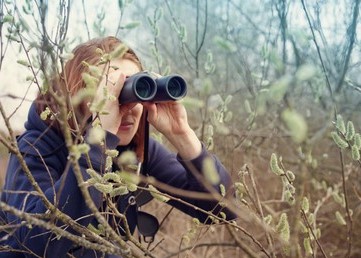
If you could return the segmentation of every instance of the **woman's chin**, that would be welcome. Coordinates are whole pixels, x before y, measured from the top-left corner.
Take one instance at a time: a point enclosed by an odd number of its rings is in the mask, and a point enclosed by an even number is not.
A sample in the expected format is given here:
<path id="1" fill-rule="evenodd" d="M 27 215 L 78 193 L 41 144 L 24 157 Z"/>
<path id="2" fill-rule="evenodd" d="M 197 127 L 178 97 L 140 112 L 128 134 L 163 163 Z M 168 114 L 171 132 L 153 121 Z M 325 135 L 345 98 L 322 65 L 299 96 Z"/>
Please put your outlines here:
<path id="1" fill-rule="evenodd" d="M 134 136 L 129 133 L 125 133 L 120 131 L 118 131 L 117 136 L 119 137 L 120 141 L 120 146 L 125 146 L 129 144 Z"/>

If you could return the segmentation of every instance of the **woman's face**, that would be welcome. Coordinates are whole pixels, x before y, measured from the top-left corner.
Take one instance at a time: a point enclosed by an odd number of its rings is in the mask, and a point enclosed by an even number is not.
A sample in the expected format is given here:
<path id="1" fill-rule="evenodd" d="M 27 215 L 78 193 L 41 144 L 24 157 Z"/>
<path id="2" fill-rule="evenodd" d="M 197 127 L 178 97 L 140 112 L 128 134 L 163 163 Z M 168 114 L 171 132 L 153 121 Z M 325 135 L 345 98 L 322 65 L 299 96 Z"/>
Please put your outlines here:
<path id="1" fill-rule="evenodd" d="M 121 123 L 116 134 L 120 140 L 120 145 L 124 146 L 129 144 L 135 135 L 137 131 L 140 121 L 141 116 L 143 111 L 143 106 L 138 103 L 131 103 L 119 105 L 119 115 L 122 116 Z M 134 61 L 127 59 L 115 59 L 110 62 L 109 70 L 108 75 L 108 83 L 113 83 L 118 81 L 120 75 L 123 74 L 128 77 L 136 73 L 141 72 L 139 67 Z"/>

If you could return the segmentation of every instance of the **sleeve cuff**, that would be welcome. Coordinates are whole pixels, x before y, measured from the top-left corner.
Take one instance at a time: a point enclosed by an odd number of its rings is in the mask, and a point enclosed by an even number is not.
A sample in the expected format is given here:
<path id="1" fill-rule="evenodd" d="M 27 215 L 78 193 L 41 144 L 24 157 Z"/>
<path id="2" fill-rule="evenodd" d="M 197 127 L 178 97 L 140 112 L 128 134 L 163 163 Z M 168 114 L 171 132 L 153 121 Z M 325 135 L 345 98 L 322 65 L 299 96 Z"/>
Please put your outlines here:
<path id="1" fill-rule="evenodd" d="M 200 154 L 196 158 L 189 160 L 182 159 L 182 158 L 178 153 L 177 156 L 177 160 L 185 167 L 189 167 L 189 165 L 191 165 L 197 169 L 197 171 L 202 172 L 203 162 L 207 156 L 208 157 L 209 155 L 206 149 L 204 144 L 202 142 L 202 149 Z"/>

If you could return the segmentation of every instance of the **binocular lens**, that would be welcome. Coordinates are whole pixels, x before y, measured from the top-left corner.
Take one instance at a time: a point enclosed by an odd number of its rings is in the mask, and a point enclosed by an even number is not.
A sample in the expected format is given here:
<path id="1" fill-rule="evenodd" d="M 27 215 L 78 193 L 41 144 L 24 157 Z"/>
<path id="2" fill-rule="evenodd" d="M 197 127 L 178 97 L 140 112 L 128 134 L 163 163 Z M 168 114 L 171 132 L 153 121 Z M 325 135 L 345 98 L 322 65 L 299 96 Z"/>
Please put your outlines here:
<path id="1" fill-rule="evenodd" d="M 142 79 L 138 80 L 135 86 L 135 90 L 139 96 L 139 97 L 144 98 L 148 98 L 152 93 L 152 88 L 149 82 L 145 79 Z"/>
<path id="2" fill-rule="evenodd" d="M 182 95 L 183 92 L 181 83 L 175 78 L 174 78 L 170 80 L 168 86 L 168 90 L 170 95 L 176 98 Z"/>

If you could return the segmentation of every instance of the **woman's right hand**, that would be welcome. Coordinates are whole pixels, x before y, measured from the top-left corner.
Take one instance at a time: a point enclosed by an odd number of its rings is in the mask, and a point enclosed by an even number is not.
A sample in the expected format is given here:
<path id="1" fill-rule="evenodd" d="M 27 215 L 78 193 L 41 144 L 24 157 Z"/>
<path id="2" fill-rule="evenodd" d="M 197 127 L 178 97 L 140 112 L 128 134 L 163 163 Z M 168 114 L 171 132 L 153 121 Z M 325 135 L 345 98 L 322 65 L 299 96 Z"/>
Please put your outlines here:
<path id="1" fill-rule="evenodd" d="M 126 59 L 113 59 L 105 68 L 106 72 L 103 77 L 99 85 L 94 99 L 95 103 L 99 103 L 99 101 L 104 101 L 104 97 L 106 97 L 104 107 L 103 105 L 102 111 L 107 112 L 102 114 L 100 112 L 98 115 L 103 129 L 111 133 L 118 135 L 119 128 L 121 128 L 122 118 L 131 112 L 128 112 L 135 107 L 136 103 L 120 104 L 118 98 L 123 88 L 126 78 L 140 71 L 139 67 L 133 61 Z M 105 89 L 107 90 L 107 94 L 103 94 Z M 93 119 L 96 115 L 98 114 L 93 114 Z M 111 100 L 108 96 L 112 96 Z"/>
<path id="2" fill-rule="evenodd" d="M 94 103 L 100 103 L 100 101 L 104 101 L 105 95 L 103 90 L 108 90 L 108 94 L 115 97 L 111 99 L 105 99 L 105 103 L 102 109 L 105 113 L 98 115 L 100 121 L 103 129 L 111 133 L 116 134 L 120 125 L 122 120 L 122 116 L 120 113 L 120 105 L 118 101 L 118 97 L 123 87 L 126 78 L 124 74 L 118 72 L 114 72 L 107 75 L 108 76 L 103 76 L 103 78 L 99 85 L 94 99 Z M 93 117 L 97 115 L 93 114 Z"/>

